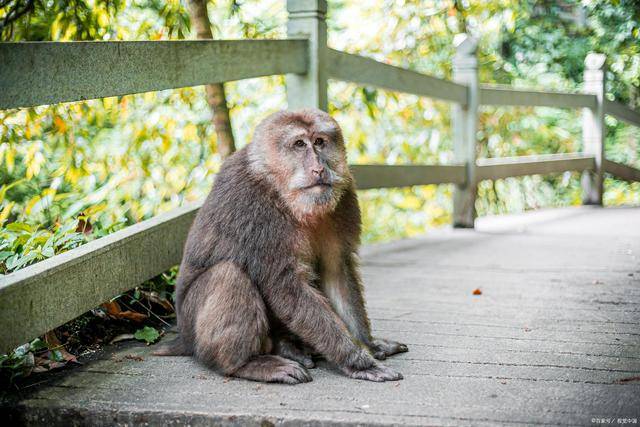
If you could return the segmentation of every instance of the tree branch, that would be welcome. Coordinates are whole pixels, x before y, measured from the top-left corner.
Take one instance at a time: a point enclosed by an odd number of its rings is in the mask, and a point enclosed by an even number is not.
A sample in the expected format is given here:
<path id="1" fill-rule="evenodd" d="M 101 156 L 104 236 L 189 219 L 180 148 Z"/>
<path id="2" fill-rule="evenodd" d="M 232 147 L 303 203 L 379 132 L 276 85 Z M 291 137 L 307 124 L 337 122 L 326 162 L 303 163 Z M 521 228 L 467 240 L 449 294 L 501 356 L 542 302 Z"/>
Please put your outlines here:
<path id="1" fill-rule="evenodd" d="M 207 101 L 212 111 L 212 120 L 214 125 L 217 138 L 217 145 L 218 151 L 223 159 L 227 157 L 235 151 L 235 143 L 229 116 L 229 112 L 223 83 L 206 85 Z M 212 39 L 211 23 L 208 16 L 207 9 L 207 0 L 189 0 L 191 20 L 196 31 L 197 39 Z"/>
<path id="2" fill-rule="evenodd" d="M 0 24 L 0 34 L 6 28 L 22 16 L 28 12 L 32 11 L 34 7 L 35 0 L 28 0 L 23 4 L 22 0 L 18 0 L 11 6 L 9 6 L 9 10 Z M 0 2 L 0 7 L 6 7 L 13 0 L 4 0 Z"/>

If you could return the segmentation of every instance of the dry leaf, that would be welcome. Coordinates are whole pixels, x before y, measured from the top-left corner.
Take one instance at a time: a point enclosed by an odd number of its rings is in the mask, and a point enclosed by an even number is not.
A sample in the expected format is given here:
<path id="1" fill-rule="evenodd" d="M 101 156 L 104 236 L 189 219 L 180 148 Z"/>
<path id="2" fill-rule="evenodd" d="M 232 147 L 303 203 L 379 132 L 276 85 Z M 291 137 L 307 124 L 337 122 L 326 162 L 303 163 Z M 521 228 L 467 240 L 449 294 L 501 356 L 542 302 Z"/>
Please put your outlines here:
<path id="1" fill-rule="evenodd" d="M 53 330 L 48 332 L 44 335 L 44 339 L 50 347 L 55 347 L 55 350 L 58 351 L 66 362 L 77 362 L 76 356 L 68 352 L 61 343 Z"/>
<path id="2" fill-rule="evenodd" d="M 88 218 L 83 214 L 85 213 L 79 213 L 78 216 L 78 223 L 76 228 L 76 232 L 82 233 L 88 235 L 92 233 L 93 227 L 91 223 Z"/>
<path id="3" fill-rule="evenodd" d="M 148 317 L 147 315 L 129 310 L 123 312 L 120 306 L 116 301 L 108 301 L 110 302 L 103 303 L 102 306 L 110 317 L 117 319 L 125 319 L 140 323 L 147 319 Z"/>
<path id="4" fill-rule="evenodd" d="M 116 317 L 122 319 L 127 319 L 138 323 L 142 322 L 148 318 L 149 317 L 145 314 L 139 313 L 128 310 L 126 311 L 120 312 L 119 314 L 114 317 Z"/>
<path id="5" fill-rule="evenodd" d="M 119 305 L 116 301 L 108 301 L 110 302 L 103 303 L 102 306 L 109 315 L 116 316 L 121 312 L 121 309 Z"/>
<path id="6" fill-rule="evenodd" d="M 57 361 L 42 357 L 34 357 L 34 363 L 35 365 L 31 372 L 38 373 L 47 372 L 47 371 L 63 367 L 66 365 L 66 362 Z"/>
<path id="7" fill-rule="evenodd" d="M 144 360 L 144 358 L 138 355 L 130 354 L 128 354 L 124 356 L 125 359 L 132 360 L 140 362 Z"/>
<path id="8" fill-rule="evenodd" d="M 165 298 L 161 298 L 156 292 L 152 292 L 140 290 L 140 294 L 150 301 L 157 304 L 161 306 L 166 310 L 170 312 L 174 311 L 173 305 Z"/>

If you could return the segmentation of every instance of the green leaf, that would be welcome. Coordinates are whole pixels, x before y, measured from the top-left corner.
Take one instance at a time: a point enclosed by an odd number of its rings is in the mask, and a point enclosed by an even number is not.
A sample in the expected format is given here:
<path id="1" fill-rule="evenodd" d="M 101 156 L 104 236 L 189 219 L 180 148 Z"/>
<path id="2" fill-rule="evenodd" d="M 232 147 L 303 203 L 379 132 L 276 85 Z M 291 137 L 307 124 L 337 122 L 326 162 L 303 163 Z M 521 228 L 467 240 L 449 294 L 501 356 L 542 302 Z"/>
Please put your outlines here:
<path id="1" fill-rule="evenodd" d="M 64 357 L 62 353 L 58 350 L 52 350 L 51 352 L 50 359 L 51 359 L 55 361 L 60 362 L 64 361 Z"/>
<path id="2" fill-rule="evenodd" d="M 42 350 L 48 348 L 48 345 L 43 341 L 39 338 L 35 338 L 30 344 L 30 351 L 35 351 Z"/>
<path id="3" fill-rule="evenodd" d="M 13 222 L 6 225 L 6 229 L 10 231 L 22 231 L 31 232 L 33 231 L 33 227 L 25 223 L 17 222 Z"/>
<path id="4" fill-rule="evenodd" d="M 7 260 L 6 265 L 7 269 L 12 270 L 16 270 L 26 265 L 37 258 L 38 252 L 31 252 L 25 256 L 20 256 L 17 254 Z"/>
<path id="5" fill-rule="evenodd" d="M 41 254 L 44 256 L 48 258 L 53 257 L 54 255 L 54 249 L 50 246 L 46 246 L 42 249 Z"/>
<path id="6" fill-rule="evenodd" d="M 159 332 L 153 327 L 145 326 L 145 327 L 135 332 L 134 338 L 141 341 L 145 341 L 147 344 L 151 344 L 158 340 L 160 336 Z"/>

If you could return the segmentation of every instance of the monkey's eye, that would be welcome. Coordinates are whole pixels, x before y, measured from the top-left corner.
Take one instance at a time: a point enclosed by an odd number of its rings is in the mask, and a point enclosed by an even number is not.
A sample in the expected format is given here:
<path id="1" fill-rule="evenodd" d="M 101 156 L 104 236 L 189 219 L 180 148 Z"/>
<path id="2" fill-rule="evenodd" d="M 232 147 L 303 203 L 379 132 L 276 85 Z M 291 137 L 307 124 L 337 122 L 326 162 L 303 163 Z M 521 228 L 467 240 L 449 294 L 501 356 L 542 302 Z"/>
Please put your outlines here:
<path id="1" fill-rule="evenodd" d="M 294 143 L 294 147 L 298 148 L 302 148 L 305 147 L 306 144 L 305 143 L 303 140 L 296 140 Z"/>
<path id="2" fill-rule="evenodd" d="M 321 147 L 324 145 L 324 140 L 321 138 L 316 138 L 313 145 Z"/>

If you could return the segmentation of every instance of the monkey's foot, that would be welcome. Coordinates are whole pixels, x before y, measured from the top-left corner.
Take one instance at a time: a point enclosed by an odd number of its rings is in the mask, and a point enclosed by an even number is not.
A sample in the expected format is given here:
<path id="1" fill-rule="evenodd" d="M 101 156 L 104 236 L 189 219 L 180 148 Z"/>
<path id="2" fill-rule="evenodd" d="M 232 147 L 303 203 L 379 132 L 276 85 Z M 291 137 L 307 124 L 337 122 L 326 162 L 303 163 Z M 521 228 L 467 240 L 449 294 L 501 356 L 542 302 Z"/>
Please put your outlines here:
<path id="1" fill-rule="evenodd" d="M 312 381 L 312 377 L 305 368 L 295 361 L 274 355 L 262 355 L 255 356 L 233 374 L 234 376 L 262 382 L 274 382 L 290 384 L 295 384 Z"/>
<path id="2" fill-rule="evenodd" d="M 378 338 L 374 338 L 370 346 L 371 351 L 374 357 L 379 360 L 383 360 L 392 355 L 399 353 L 408 352 L 408 347 L 404 344 L 395 341 Z"/>
<path id="3" fill-rule="evenodd" d="M 289 339 L 281 338 L 274 345 L 274 349 L 273 353 L 279 356 L 298 362 L 306 368 L 309 369 L 315 368 L 315 364 L 312 358 L 310 351 L 302 346 L 297 345 Z"/>
<path id="4" fill-rule="evenodd" d="M 402 380 L 403 378 L 402 374 L 386 366 L 380 364 L 376 364 L 373 366 L 365 369 L 348 372 L 348 375 L 352 378 L 365 380 L 378 382 Z"/>

